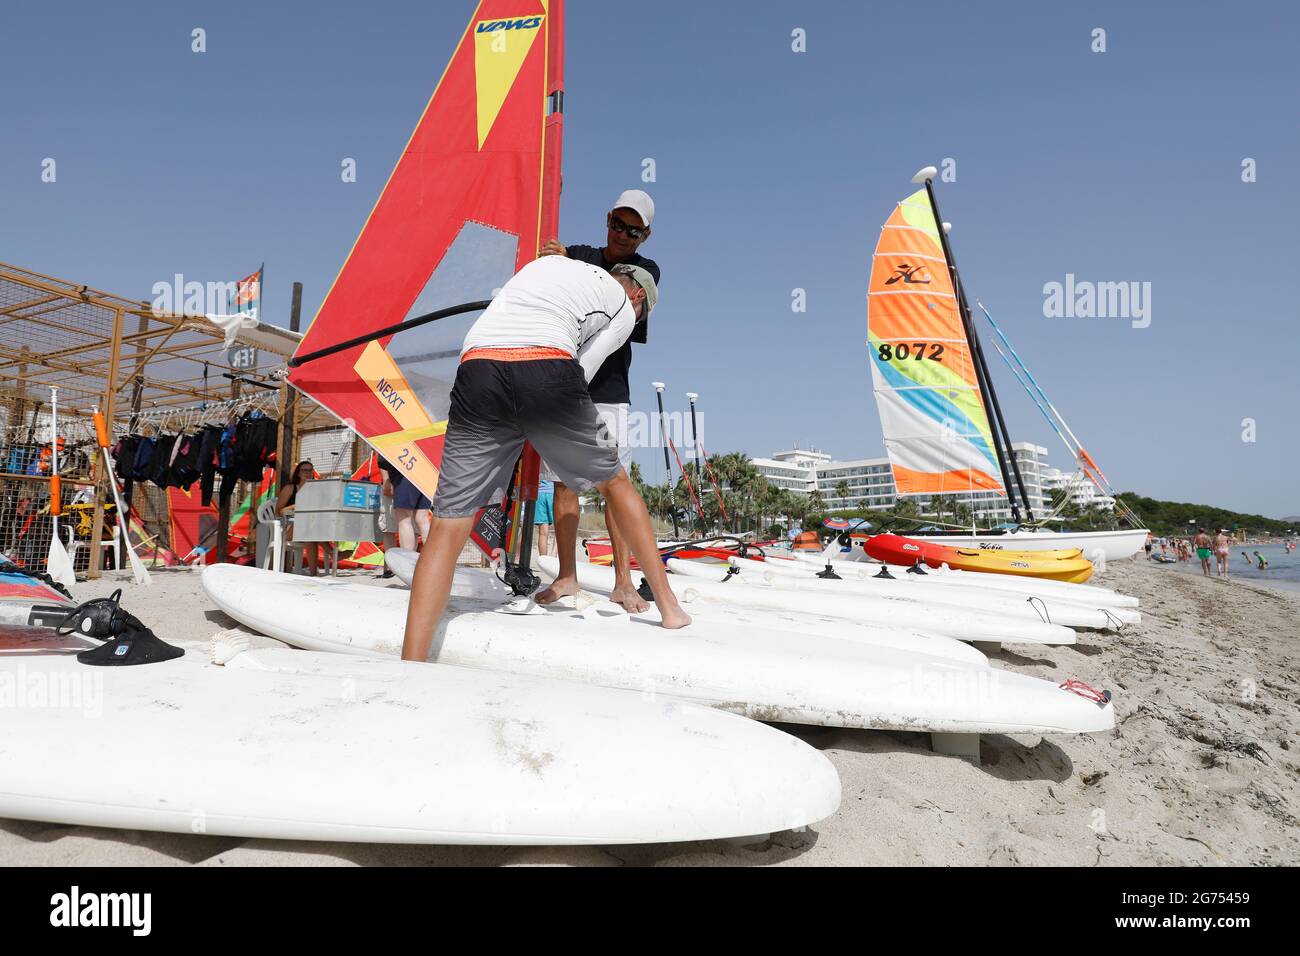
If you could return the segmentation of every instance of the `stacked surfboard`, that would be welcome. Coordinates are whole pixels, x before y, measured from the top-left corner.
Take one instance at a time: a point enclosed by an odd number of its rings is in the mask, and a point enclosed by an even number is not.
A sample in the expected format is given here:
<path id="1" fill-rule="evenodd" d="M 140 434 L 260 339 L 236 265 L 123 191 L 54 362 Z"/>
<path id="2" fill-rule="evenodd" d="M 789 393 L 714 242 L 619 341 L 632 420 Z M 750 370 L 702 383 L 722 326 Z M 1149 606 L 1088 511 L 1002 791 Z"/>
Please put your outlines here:
<path id="1" fill-rule="evenodd" d="M 699 703 L 764 720 L 835 726 L 928 731 L 968 756 L 982 733 L 1079 733 L 1112 729 L 1114 709 L 1108 698 L 1090 699 L 1055 683 L 991 668 L 983 655 L 960 641 L 916 628 L 888 627 L 791 612 L 786 618 L 752 609 L 689 607 L 697 622 L 681 632 L 661 629 L 654 611 L 631 615 L 607 601 L 546 607 L 511 600 L 488 570 L 459 569 L 450 606 L 435 638 L 431 660 L 468 667 L 614 688 Z M 277 575 L 255 569 L 213 565 L 204 571 L 204 587 L 214 602 L 243 625 L 298 647 L 391 659 L 400 653 L 408 596 L 405 590 Z M 400 569 L 403 556 L 394 555 L 390 563 Z"/>

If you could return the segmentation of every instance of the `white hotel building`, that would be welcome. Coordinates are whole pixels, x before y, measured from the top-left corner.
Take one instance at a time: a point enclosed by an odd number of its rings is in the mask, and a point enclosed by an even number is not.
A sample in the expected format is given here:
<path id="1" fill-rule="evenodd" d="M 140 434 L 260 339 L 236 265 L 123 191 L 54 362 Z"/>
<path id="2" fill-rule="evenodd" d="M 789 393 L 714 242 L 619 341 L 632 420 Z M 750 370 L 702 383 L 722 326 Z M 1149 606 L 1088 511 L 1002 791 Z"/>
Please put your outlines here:
<path id="1" fill-rule="evenodd" d="M 797 449 L 775 452 L 772 457 L 751 459 L 754 465 L 774 486 L 805 495 L 818 490 L 830 511 L 868 508 L 887 509 L 896 505 L 896 491 L 888 458 L 878 458 L 838 461 L 822 451 Z M 1072 475 L 1047 466 L 1047 448 L 1026 442 L 1016 442 L 1011 445 L 1032 507 L 1037 516 L 1049 512 L 1051 491 L 1069 484 Z M 971 508 L 977 520 L 992 521 L 1012 518 L 1006 496 L 988 492 L 953 493 L 953 498 Z M 1095 489 L 1079 484 L 1072 495 L 1080 505 L 1114 506 L 1113 500 L 1095 494 Z M 930 498 L 924 495 L 913 497 L 923 512 L 930 511 Z M 838 489 L 841 483 L 847 485 L 848 496 L 841 496 Z"/>

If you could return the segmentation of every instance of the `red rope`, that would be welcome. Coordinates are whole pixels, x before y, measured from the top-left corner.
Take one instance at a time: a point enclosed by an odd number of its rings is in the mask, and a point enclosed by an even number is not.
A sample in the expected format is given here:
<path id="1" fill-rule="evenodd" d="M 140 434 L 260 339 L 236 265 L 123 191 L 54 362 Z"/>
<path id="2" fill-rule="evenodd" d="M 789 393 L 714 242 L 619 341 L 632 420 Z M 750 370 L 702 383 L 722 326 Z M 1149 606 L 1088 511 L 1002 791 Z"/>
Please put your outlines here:
<path id="1" fill-rule="evenodd" d="M 711 467 L 708 456 L 707 451 L 703 448 L 702 443 L 697 442 L 704 464 L 717 498 L 725 526 L 729 521 L 729 517 L 726 510 L 722 494 Z"/>
<path id="2" fill-rule="evenodd" d="M 679 455 L 671 438 L 667 438 L 669 446 L 678 465 L 679 469 L 695 503 L 701 520 L 707 524 L 707 520 L 701 507 L 699 499 L 691 482 L 683 466 Z"/>
<path id="3" fill-rule="evenodd" d="M 1099 691 L 1082 681 L 1073 679 L 1068 679 L 1059 685 L 1060 689 L 1068 691 L 1100 704 L 1106 703 L 1107 698 L 1104 692 Z"/>

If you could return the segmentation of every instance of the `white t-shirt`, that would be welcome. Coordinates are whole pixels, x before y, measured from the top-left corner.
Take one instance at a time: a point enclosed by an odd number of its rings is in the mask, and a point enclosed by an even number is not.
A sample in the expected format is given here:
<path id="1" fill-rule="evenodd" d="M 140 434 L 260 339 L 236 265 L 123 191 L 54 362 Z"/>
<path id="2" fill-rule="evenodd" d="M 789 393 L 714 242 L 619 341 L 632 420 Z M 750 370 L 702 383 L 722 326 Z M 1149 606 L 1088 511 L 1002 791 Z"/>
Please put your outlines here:
<path id="1" fill-rule="evenodd" d="M 466 334 L 461 355 L 476 348 L 506 348 L 543 347 L 561 349 L 573 355 L 581 365 L 588 383 L 605 360 L 627 340 L 635 322 L 635 310 L 620 283 L 602 268 L 562 256 L 548 254 L 524 266 L 505 285 Z"/>

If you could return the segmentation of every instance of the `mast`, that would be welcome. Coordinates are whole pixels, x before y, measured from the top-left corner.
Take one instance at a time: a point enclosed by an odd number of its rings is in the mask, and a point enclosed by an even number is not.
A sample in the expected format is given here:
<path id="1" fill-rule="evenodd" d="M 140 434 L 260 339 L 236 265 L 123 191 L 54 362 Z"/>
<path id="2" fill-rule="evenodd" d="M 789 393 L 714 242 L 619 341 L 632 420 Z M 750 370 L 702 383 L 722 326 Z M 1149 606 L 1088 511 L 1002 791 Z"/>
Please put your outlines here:
<path id="1" fill-rule="evenodd" d="M 1025 505 L 1028 519 L 1032 520 L 1032 510 L 1027 497 L 1018 464 L 1011 450 L 1009 437 L 1002 412 L 988 372 L 987 366 L 947 235 L 945 224 L 939 212 L 932 184 L 933 167 L 928 167 L 917 174 L 923 179 L 926 192 L 939 227 L 938 232 L 958 300 L 962 321 L 972 351 L 977 381 L 986 408 L 992 411 L 995 423 L 993 432 L 995 452 L 1014 521 L 1020 524 L 1021 516 L 1015 493 L 1016 489 Z M 1015 478 L 1014 490 L 1007 467 L 1008 458 Z"/>
<path id="2" fill-rule="evenodd" d="M 561 172 L 563 113 L 564 0 L 544 2 L 548 16 L 546 60 L 546 94 L 542 152 L 541 193 L 535 255 L 547 241 L 558 238 L 559 209 L 562 181 Z M 506 578 L 516 595 L 529 595 L 542 583 L 530 568 L 540 473 L 540 456 L 530 443 L 525 442 L 518 466 L 517 483 L 520 507 L 519 550 L 515 569 L 507 568 Z"/>
<path id="3" fill-rule="evenodd" d="M 656 391 L 662 436 L 664 440 L 663 449 L 670 509 L 672 517 L 674 538 L 680 538 L 680 534 L 676 509 L 672 478 L 672 471 L 669 456 L 669 452 L 662 394 L 666 383 L 658 382 L 651 382 Z"/>
<path id="4" fill-rule="evenodd" d="M 696 447 L 695 452 L 695 461 L 697 472 L 697 483 L 701 472 L 698 433 L 696 423 L 696 407 L 695 403 L 698 398 L 698 393 L 691 392 L 687 392 L 686 395 L 690 404 L 692 431 L 692 440 Z"/>

